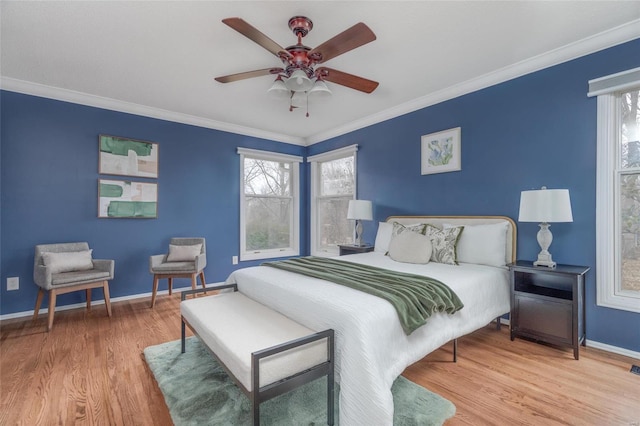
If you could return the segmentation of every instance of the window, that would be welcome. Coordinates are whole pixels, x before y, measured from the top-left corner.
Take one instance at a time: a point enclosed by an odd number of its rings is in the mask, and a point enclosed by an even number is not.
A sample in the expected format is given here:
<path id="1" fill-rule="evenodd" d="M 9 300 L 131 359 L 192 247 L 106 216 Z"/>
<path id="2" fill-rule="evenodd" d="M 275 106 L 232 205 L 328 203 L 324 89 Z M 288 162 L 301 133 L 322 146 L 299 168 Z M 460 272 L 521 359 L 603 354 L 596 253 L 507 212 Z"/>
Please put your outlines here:
<path id="1" fill-rule="evenodd" d="M 640 313 L 640 68 L 630 71 L 590 81 L 590 96 L 598 95 L 597 178 L 597 222 L 596 226 L 597 252 L 597 305 L 632 311 Z"/>
<path id="2" fill-rule="evenodd" d="M 240 217 L 240 260 L 249 260 L 299 255 L 299 169 L 300 157 L 263 151 L 238 148 L 241 166 Z"/>
<path id="3" fill-rule="evenodd" d="M 353 242 L 353 223 L 347 219 L 348 201 L 355 198 L 356 192 L 356 160 L 357 144 L 311 157 L 306 161 L 311 162 L 311 254 L 318 256 L 330 256 L 339 254 L 338 244 L 344 244 Z"/>

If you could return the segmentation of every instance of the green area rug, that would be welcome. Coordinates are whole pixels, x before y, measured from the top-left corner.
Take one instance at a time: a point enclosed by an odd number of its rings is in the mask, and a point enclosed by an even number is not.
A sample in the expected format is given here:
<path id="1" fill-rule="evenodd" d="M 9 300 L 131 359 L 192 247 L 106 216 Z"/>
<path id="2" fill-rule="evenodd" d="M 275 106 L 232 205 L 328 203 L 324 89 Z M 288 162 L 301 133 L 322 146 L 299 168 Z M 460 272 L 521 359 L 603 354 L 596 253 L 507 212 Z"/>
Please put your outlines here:
<path id="1" fill-rule="evenodd" d="M 234 383 L 215 359 L 196 337 L 189 337 L 186 343 L 186 354 L 180 354 L 180 340 L 144 348 L 145 358 L 163 394 L 175 426 L 200 425 L 251 425 L 250 401 Z M 261 404 L 261 425 L 326 425 L 326 378 L 322 378 Z M 455 407 L 451 402 L 400 376 L 394 383 L 392 388 L 395 409 L 393 425 L 440 425 L 455 414 Z M 340 416 L 336 403 L 336 425 Z M 336 401 L 339 389 L 336 384 Z"/>

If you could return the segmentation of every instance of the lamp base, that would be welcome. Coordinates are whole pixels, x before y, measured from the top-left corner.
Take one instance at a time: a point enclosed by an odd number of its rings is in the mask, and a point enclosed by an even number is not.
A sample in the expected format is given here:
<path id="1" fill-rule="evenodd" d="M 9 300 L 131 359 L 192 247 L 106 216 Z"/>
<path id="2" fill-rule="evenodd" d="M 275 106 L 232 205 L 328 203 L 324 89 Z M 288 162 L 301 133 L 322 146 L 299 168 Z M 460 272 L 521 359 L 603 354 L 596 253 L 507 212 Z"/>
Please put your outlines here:
<path id="1" fill-rule="evenodd" d="M 356 220 L 355 231 L 354 246 L 361 246 L 362 240 L 363 226 L 360 220 Z"/>
<path id="2" fill-rule="evenodd" d="M 556 262 L 552 261 L 552 256 L 548 250 L 549 246 L 550 246 L 553 239 L 551 231 L 549 229 L 550 224 L 544 222 L 539 225 L 540 229 L 537 235 L 537 240 L 541 248 L 537 261 L 534 262 L 534 266 L 544 266 L 552 268 L 556 267 Z"/>
<path id="3" fill-rule="evenodd" d="M 552 255 L 547 251 L 545 254 L 542 250 L 538 255 L 538 259 L 534 262 L 534 266 L 545 266 L 551 268 L 555 268 L 557 263 L 552 260 Z"/>

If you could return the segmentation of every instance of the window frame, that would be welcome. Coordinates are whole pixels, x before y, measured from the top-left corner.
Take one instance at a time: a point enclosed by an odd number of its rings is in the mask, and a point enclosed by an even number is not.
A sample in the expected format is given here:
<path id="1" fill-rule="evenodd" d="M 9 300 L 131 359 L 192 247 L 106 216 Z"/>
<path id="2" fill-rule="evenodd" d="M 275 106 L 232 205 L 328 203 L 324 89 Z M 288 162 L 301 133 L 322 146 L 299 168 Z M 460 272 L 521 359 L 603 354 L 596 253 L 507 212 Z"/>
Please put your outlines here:
<path id="1" fill-rule="evenodd" d="M 300 164 L 303 160 L 302 157 L 292 155 L 266 151 L 243 148 L 236 148 L 240 158 L 240 186 L 239 190 L 240 202 L 240 244 L 239 261 L 245 261 L 285 257 L 300 256 Z M 290 164 L 291 176 L 291 181 L 290 196 L 291 202 L 290 245 L 289 247 L 284 248 L 248 251 L 246 247 L 246 212 L 247 194 L 245 194 L 245 188 L 244 171 L 246 158 L 257 160 L 272 161 L 281 162 Z"/>
<path id="2" fill-rule="evenodd" d="M 621 289 L 621 259 L 622 249 L 620 221 L 616 218 L 620 217 L 620 177 L 632 171 L 622 169 L 620 157 L 620 98 L 623 93 L 633 90 L 640 90 L 640 68 L 589 81 L 589 96 L 597 96 L 597 156 L 596 191 L 596 302 L 599 306 L 640 313 L 640 293 Z"/>
<path id="3" fill-rule="evenodd" d="M 337 160 L 350 157 L 353 157 L 354 190 L 352 196 L 347 199 L 356 199 L 357 193 L 357 157 L 358 145 L 355 144 L 308 157 L 307 160 L 311 165 L 310 200 L 310 251 L 313 256 L 331 257 L 339 255 L 339 247 L 332 248 L 327 250 L 319 248 L 319 242 L 321 239 L 318 220 L 319 199 L 340 198 L 347 198 L 347 196 L 328 196 L 324 197 L 320 195 L 321 181 L 320 179 L 321 163 Z"/>

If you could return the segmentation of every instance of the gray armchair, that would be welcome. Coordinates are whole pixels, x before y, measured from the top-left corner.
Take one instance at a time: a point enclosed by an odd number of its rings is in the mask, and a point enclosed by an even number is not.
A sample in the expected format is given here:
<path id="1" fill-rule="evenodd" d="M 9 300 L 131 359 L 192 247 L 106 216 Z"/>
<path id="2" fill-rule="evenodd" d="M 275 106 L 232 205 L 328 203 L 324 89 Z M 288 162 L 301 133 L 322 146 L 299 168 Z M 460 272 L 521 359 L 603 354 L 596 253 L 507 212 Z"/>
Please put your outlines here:
<path id="1" fill-rule="evenodd" d="M 86 290 L 86 307 L 90 311 L 91 299 L 91 289 L 100 287 L 103 289 L 107 314 L 111 317 L 110 297 L 108 283 L 114 276 L 114 260 L 92 259 L 89 251 L 89 245 L 85 242 L 36 245 L 34 261 L 34 281 L 39 287 L 33 319 L 37 319 L 45 291 L 49 293 L 48 324 L 48 331 L 52 329 L 56 300 L 57 295 L 80 290 Z M 59 254 L 68 252 L 68 256 L 55 258 L 47 253 Z"/>
<path id="2" fill-rule="evenodd" d="M 149 263 L 149 267 L 150 273 L 154 275 L 151 308 L 155 307 L 155 303 L 158 287 L 158 281 L 164 278 L 168 278 L 168 290 L 170 296 L 172 293 L 173 278 L 191 278 L 192 289 L 196 289 L 197 283 L 197 278 L 199 275 L 203 289 L 205 285 L 204 269 L 206 265 L 206 244 L 204 238 L 173 238 L 170 240 L 170 253 L 150 256 Z M 188 246 L 194 247 L 201 244 L 199 254 L 188 255 Z M 172 253 L 171 249 L 177 248 L 172 246 L 179 246 L 178 249 L 186 249 L 181 251 L 175 250 Z"/>

